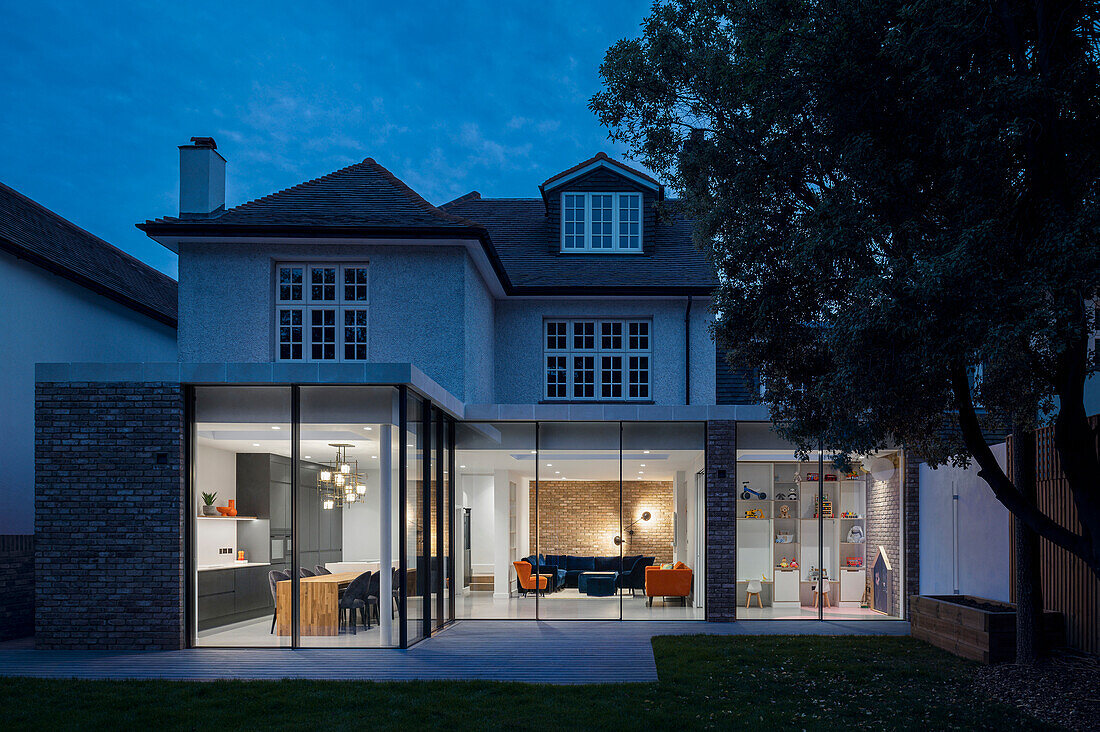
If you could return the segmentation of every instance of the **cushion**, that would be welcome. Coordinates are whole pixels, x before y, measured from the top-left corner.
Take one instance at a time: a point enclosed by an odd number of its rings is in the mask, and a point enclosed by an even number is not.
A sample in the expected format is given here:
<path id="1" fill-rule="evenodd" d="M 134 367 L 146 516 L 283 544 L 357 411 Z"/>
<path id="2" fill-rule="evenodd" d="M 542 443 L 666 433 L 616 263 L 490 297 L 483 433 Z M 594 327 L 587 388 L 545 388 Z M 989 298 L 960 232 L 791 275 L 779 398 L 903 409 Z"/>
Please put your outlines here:
<path id="1" fill-rule="evenodd" d="M 585 557 L 569 555 L 565 558 L 567 559 L 566 567 L 568 570 L 595 571 L 595 557 Z"/>
<path id="2" fill-rule="evenodd" d="M 673 569 L 686 569 L 688 568 L 686 564 L 681 561 L 678 561 L 674 564 Z"/>
<path id="3" fill-rule="evenodd" d="M 660 565 L 660 569 L 665 570 L 672 569 L 674 564 L 670 563 L 665 563 Z"/>
<path id="4" fill-rule="evenodd" d="M 619 571 L 619 556 L 601 556 L 594 558 L 596 571 Z"/>

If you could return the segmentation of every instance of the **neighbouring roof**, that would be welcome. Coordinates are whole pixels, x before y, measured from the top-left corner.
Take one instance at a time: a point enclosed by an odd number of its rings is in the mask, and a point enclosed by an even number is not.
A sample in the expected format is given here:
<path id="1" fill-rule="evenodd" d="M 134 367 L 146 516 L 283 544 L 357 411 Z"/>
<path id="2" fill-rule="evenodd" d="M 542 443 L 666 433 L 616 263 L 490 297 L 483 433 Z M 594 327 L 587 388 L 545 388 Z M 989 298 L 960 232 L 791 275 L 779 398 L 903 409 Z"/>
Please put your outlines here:
<path id="1" fill-rule="evenodd" d="M 644 229 L 646 254 L 561 254 L 549 244 L 553 237 L 543 199 L 505 199 L 475 198 L 467 196 L 442 206 L 447 211 L 478 222 L 489 231 L 501 262 L 517 290 L 549 293 L 555 289 L 582 290 L 634 289 L 649 292 L 684 290 L 693 294 L 707 294 L 717 283 L 714 267 L 694 245 L 692 237 L 693 222 L 677 214 L 677 201 L 666 200 L 662 205 L 663 216 L 656 226 Z"/>
<path id="2" fill-rule="evenodd" d="M 157 320 L 173 327 L 177 326 L 177 282 L 0 182 L 0 248 Z"/>
<path id="3" fill-rule="evenodd" d="M 429 203 L 375 160 L 368 158 L 359 163 L 278 192 L 205 217 L 163 217 L 137 225 L 150 236 L 437 236 L 479 240 L 507 295 L 542 295 L 575 293 L 672 294 L 709 294 L 716 283 L 713 267 L 692 243 L 692 222 L 675 214 L 676 203 L 668 200 L 661 205 L 667 214 L 652 231 L 645 230 L 645 254 L 557 254 L 551 246 L 546 207 L 542 199 L 483 199 L 475 192 L 438 207 Z M 545 187 L 593 164 L 613 164 L 615 168 L 644 178 L 660 189 L 660 183 L 601 154 L 549 179 Z"/>
<path id="4" fill-rule="evenodd" d="M 611 158 L 602 152 L 598 152 L 595 156 L 576 165 L 549 178 L 538 187 L 545 197 L 546 192 L 552 190 L 577 177 L 586 174 L 597 167 L 605 167 L 642 183 L 653 189 L 657 192 L 659 201 L 663 196 L 664 188 L 660 182 L 639 170 Z"/>

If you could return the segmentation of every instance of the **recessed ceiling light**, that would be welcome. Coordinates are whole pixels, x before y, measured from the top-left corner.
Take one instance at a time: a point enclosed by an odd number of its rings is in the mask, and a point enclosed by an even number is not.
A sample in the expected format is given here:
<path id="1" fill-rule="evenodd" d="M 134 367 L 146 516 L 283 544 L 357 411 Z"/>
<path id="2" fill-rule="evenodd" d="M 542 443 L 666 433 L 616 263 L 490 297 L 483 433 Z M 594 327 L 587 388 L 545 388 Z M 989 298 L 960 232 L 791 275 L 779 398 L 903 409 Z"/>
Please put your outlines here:
<path id="1" fill-rule="evenodd" d="M 466 469 L 466 465 L 460 465 L 459 467 L 464 469 L 465 467 Z"/>
<path id="2" fill-rule="evenodd" d="M 644 474 L 644 471 L 638 471 L 639 476 Z"/>
<path id="3" fill-rule="evenodd" d="M 546 467 L 552 467 L 554 466 L 550 463 L 548 463 L 547 462 Z"/>
<path id="4" fill-rule="evenodd" d="M 276 430 L 280 430 L 281 428 L 281 427 L 277 425 L 273 425 L 271 428 L 271 429 Z"/>
<path id="5" fill-rule="evenodd" d="M 644 464 L 640 464 L 640 467 L 646 467 L 646 464 L 642 463 Z"/>
<path id="6" fill-rule="evenodd" d="M 537 450 L 530 450 L 530 454 L 536 454 L 537 452 Z"/>
<path id="7" fill-rule="evenodd" d="M 260 447 L 260 443 L 253 443 L 253 446 L 256 447 Z"/>
<path id="8" fill-rule="evenodd" d="M 372 455 L 372 459 L 378 459 L 378 455 Z"/>
<path id="9" fill-rule="evenodd" d="M 371 431 L 372 429 L 372 427 L 368 426 L 364 426 L 363 429 L 367 431 Z"/>
<path id="10" fill-rule="evenodd" d="M 555 474 L 561 475 L 560 474 L 561 471 L 555 471 Z"/>
<path id="11" fill-rule="evenodd" d="M 302 457 L 304 457 L 304 459 L 311 459 L 311 456 L 307 455 L 306 455 Z"/>
<path id="12" fill-rule="evenodd" d="M 643 453 L 646 454 L 650 454 L 650 450 L 644 450 Z"/>

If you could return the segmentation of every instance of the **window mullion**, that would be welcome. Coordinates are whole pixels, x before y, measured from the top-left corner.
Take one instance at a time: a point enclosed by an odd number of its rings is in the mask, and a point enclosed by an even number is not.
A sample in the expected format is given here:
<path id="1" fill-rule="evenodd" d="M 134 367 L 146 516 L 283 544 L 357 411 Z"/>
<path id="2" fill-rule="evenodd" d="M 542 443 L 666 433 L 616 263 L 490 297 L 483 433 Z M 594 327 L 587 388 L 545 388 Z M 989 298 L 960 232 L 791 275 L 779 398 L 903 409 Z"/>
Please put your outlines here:
<path id="1" fill-rule="evenodd" d="M 591 193 L 584 193 L 586 222 L 585 233 L 585 251 L 592 251 L 592 234 L 593 226 L 592 209 L 591 205 L 592 197 Z"/>
<path id="2" fill-rule="evenodd" d="M 612 195 L 612 236 L 613 250 L 622 250 L 620 236 L 619 220 L 620 204 L 620 194 L 616 193 Z"/>

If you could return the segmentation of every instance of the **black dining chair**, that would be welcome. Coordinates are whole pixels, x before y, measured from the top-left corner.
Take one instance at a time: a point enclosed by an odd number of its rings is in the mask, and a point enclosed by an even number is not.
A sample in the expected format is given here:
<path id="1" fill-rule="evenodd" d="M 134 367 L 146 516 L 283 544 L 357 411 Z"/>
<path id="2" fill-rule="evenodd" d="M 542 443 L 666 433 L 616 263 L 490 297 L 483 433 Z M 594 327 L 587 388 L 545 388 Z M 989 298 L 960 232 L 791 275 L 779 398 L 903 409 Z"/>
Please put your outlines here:
<path id="1" fill-rule="evenodd" d="M 396 617 L 399 607 L 400 588 L 399 583 L 400 574 L 397 567 L 392 568 L 392 578 L 391 582 L 392 588 L 392 606 L 391 617 Z"/>
<path id="2" fill-rule="evenodd" d="M 342 597 L 338 600 L 339 619 L 340 626 L 344 624 L 346 616 L 353 634 L 356 634 L 358 621 L 355 613 L 360 612 L 367 618 L 367 624 L 369 628 L 369 616 L 366 616 L 368 592 L 371 579 L 373 573 L 368 571 L 363 573 L 354 579 L 345 590 Z"/>
<path id="3" fill-rule="evenodd" d="M 315 565 L 315 576 L 330 575 L 333 573 L 324 567 L 320 565 Z"/>
<path id="4" fill-rule="evenodd" d="M 372 574 L 370 582 L 368 585 L 367 595 L 365 599 L 367 623 L 367 629 L 371 629 L 371 608 L 373 607 L 376 620 L 380 625 L 380 616 L 379 612 L 380 606 L 380 581 L 381 571 Z"/>
<path id="5" fill-rule="evenodd" d="M 289 573 L 281 570 L 271 570 L 268 574 L 270 590 L 274 607 L 273 614 L 272 624 L 270 633 L 274 634 L 277 616 L 277 582 L 291 579 Z"/>
<path id="6" fill-rule="evenodd" d="M 314 572 L 304 567 L 299 567 L 299 578 L 313 577 L 316 576 Z"/>

